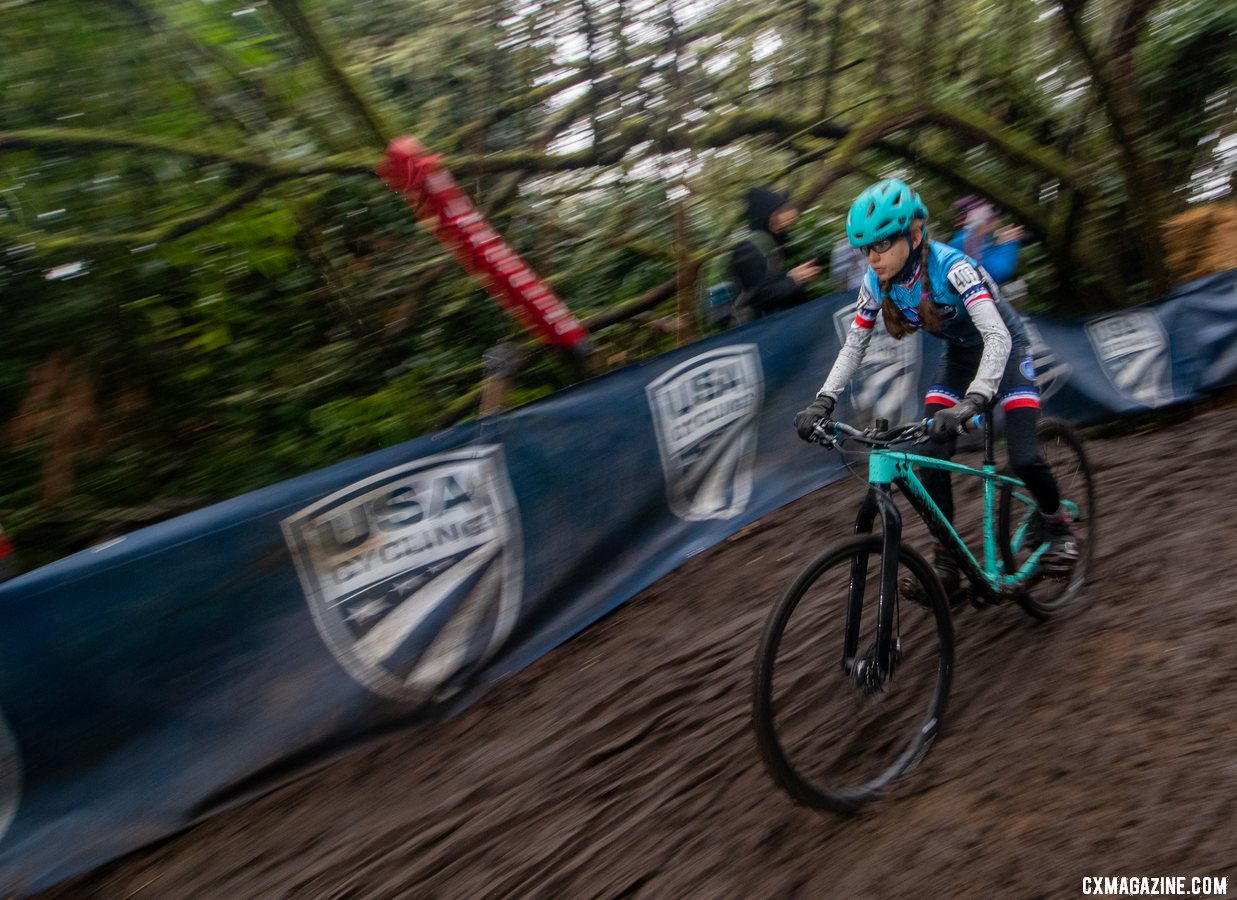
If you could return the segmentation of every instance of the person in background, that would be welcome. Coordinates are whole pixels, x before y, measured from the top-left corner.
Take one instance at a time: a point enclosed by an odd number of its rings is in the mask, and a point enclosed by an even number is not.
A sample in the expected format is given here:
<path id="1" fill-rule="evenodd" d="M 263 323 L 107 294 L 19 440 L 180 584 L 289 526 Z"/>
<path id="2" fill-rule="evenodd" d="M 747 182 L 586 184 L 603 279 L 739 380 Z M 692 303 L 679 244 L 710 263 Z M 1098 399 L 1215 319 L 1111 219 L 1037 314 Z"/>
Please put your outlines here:
<path id="1" fill-rule="evenodd" d="M 1020 226 L 1000 226 L 998 213 L 992 205 L 978 198 L 969 196 L 955 203 L 954 208 L 960 212 L 961 226 L 949 241 L 949 245 L 961 251 L 981 265 L 999 286 L 1014 279 L 1023 232 Z"/>
<path id="2" fill-rule="evenodd" d="M 852 249 L 847 238 L 844 233 L 832 249 L 830 263 L 830 273 L 838 291 L 854 291 L 858 290 L 867 271 L 867 263 Z"/>
<path id="3" fill-rule="evenodd" d="M 746 211 L 747 235 L 732 250 L 729 260 L 730 273 L 737 289 L 734 305 L 734 318 L 738 325 L 802 303 L 810 298 L 803 286 L 821 273 L 815 259 L 804 262 L 786 271 L 783 248 L 788 238 L 788 230 L 798 217 L 798 211 L 787 196 L 766 186 L 749 189 L 746 196 Z"/>

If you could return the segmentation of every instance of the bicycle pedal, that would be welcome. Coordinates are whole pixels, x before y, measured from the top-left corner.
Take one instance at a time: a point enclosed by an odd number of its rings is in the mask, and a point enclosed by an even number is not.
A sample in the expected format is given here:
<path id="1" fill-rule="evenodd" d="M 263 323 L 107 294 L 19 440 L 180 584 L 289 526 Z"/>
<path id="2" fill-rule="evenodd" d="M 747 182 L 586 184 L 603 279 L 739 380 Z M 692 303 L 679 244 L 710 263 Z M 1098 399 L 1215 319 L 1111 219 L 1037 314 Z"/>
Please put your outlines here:
<path id="1" fill-rule="evenodd" d="M 1075 561 L 1070 561 L 1064 564 L 1058 563 L 1047 563 L 1041 566 L 1040 574 L 1043 578 L 1055 581 L 1069 581 L 1072 576 L 1075 565 Z"/>

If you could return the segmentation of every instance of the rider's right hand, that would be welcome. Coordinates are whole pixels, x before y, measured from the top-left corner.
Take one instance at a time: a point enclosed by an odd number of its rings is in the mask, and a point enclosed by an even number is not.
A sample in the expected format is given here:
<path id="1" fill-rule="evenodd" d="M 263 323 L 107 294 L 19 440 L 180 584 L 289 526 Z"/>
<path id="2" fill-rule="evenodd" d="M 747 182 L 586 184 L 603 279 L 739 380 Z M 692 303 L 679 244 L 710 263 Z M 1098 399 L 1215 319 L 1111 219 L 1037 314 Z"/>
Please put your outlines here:
<path id="1" fill-rule="evenodd" d="M 931 422 L 930 433 L 934 440 L 943 441 L 951 439 L 960 433 L 968 430 L 971 419 L 982 412 L 988 402 L 981 394 L 971 393 L 966 396 L 962 402 L 936 412 Z"/>
<path id="2" fill-rule="evenodd" d="M 810 405 L 795 416 L 794 423 L 799 436 L 804 440 L 811 440 L 816 427 L 820 422 L 829 420 L 835 407 L 835 401 L 833 397 L 826 395 L 818 395 Z"/>

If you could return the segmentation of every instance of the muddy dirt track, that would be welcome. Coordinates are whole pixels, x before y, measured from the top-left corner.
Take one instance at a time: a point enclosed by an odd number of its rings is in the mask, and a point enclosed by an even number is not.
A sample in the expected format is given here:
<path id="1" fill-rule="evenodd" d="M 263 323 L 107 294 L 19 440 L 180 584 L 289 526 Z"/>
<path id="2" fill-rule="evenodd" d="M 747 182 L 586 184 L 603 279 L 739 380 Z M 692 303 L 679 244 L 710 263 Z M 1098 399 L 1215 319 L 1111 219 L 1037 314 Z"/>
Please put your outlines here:
<path id="1" fill-rule="evenodd" d="M 749 683 L 754 646 L 767 610 L 809 553 L 846 533 L 863 486 L 848 479 L 788 506 L 686 565 L 447 724 L 386 737 L 330 767 L 101 871 L 47 893 L 44 897 L 159 898 L 786 897 L 1081 896 L 1084 875 L 1218 875 L 1237 893 L 1237 471 L 1233 464 L 1237 409 L 1230 406 L 1157 430 L 1089 443 L 1098 478 L 1101 534 L 1087 610 L 1067 621 L 1038 625 L 1013 605 L 957 614 L 957 669 L 944 736 L 896 796 L 849 821 L 798 808 L 772 786 L 758 759 L 749 725 Z"/>

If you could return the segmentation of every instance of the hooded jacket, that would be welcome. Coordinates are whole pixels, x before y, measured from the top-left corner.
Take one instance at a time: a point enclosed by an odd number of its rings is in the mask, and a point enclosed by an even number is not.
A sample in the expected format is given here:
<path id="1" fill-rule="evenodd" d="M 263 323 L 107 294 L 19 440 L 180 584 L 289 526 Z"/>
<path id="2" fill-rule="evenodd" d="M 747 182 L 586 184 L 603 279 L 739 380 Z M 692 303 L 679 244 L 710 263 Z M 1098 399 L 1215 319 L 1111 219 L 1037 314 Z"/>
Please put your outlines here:
<path id="1" fill-rule="evenodd" d="M 730 271 L 738 289 L 738 299 L 735 304 L 737 321 L 743 322 L 803 303 L 809 298 L 802 288 L 785 273 L 782 248 L 788 236 L 770 231 L 769 222 L 773 213 L 789 203 L 789 196 L 766 187 L 754 187 L 747 192 L 745 220 L 753 237 L 738 243 L 730 254 Z"/>

